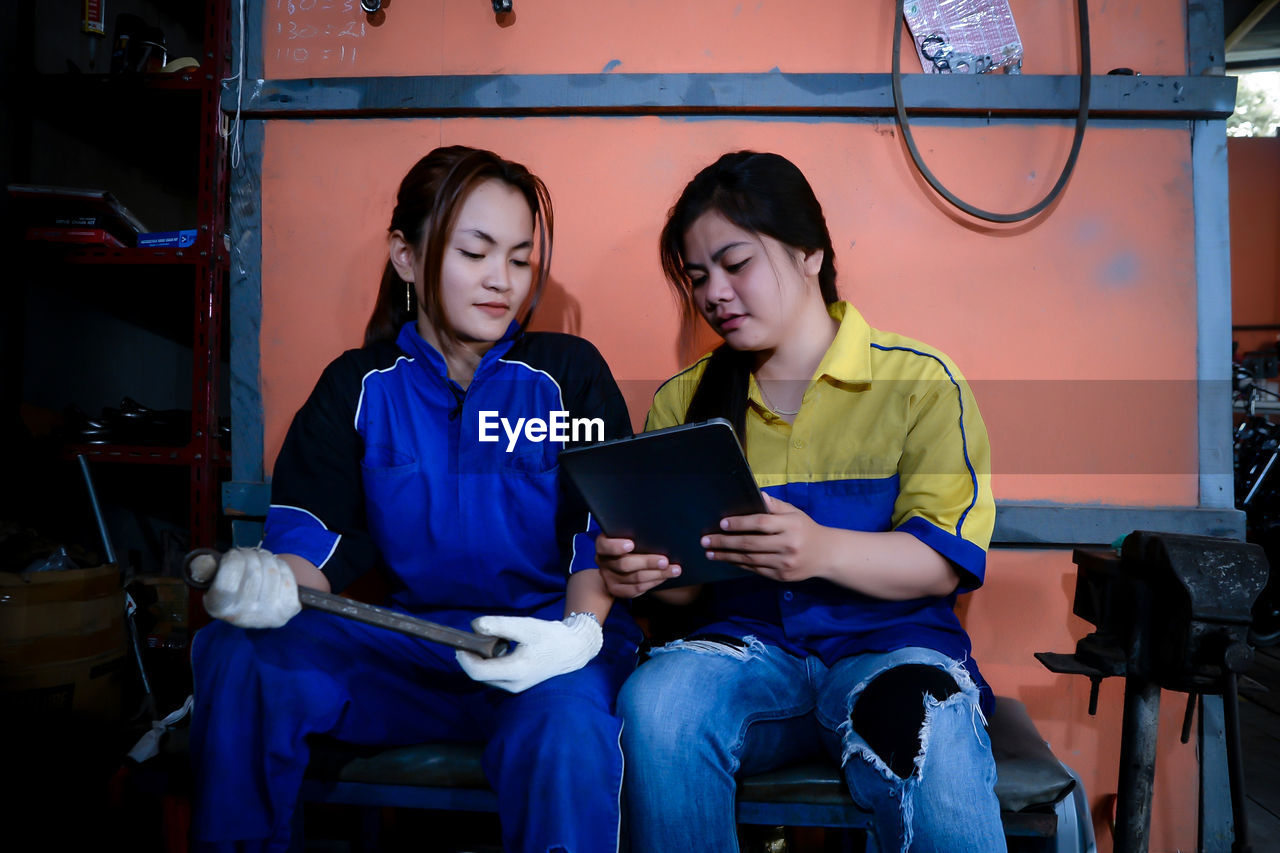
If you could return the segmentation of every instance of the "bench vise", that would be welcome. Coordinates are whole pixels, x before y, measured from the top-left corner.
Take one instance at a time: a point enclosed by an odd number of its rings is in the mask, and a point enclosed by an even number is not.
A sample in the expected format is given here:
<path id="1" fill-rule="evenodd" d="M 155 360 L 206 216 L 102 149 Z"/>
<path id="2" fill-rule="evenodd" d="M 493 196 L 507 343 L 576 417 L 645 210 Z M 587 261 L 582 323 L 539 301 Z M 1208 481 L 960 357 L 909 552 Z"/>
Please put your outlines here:
<path id="1" fill-rule="evenodd" d="M 1240 756 L 1237 676 L 1251 665 L 1254 653 L 1248 641 L 1254 602 L 1268 581 L 1268 566 L 1262 549 L 1257 545 L 1225 539 L 1137 530 L 1125 538 L 1118 554 L 1113 550 L 1075 549 L 1073 559 L 1078 568 L 1073 612 L 1097 628 L 1078 642 L 1074 655 L 1040 652 L 1035 655 L 1052 672 L 1084 675 L 1092 681 L 1088 713 L 1096 713 L 1099 684 L 1104 677 L 1120 676 L 1126 679 L 1115 850 L 1119 853 L 1142 853 L 1147 850 L 1161 688 L 1190 694 L 1181 738 L 1186 743 L 1197 698 L 1202 694 L 1223 695 L 1236 853 L 1249 851 Z"/>

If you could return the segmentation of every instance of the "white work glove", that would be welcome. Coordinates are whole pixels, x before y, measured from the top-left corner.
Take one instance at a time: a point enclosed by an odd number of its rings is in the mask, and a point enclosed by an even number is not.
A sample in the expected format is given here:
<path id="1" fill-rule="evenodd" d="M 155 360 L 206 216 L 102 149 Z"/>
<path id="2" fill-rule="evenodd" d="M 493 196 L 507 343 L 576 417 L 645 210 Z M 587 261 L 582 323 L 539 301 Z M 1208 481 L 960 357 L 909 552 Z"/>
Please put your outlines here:
<path id="1" fill-rule="evenodd" d="M 592 613 L 575 613 L 560 622 L 529 617 L 493 616 L 477 617 L 470 625 L 476 633 L 500 637 L 518 643 L 512 651 L 500 657 L 487 659 L 469 651 L 459 650 L 455 654 L 461 667 L 472 679 L 492 685 L 512 693 L 521 692 L 549 678 L 579 669 L 595 657 L 602 645 L 602 630 Z"/>
<path id="2" fill-rule="evenodd" d="M 204 606 L 209 615 L 243 628 L 272 628 L 282 626 L 301 610 L 295 577 L 287 564 L 271 552 L 258 548 L 235 548 L 222 557 L 212 584 L 204 595 Z M 203 566 L 193 566 L 193 575 L 201 570 Z"/>

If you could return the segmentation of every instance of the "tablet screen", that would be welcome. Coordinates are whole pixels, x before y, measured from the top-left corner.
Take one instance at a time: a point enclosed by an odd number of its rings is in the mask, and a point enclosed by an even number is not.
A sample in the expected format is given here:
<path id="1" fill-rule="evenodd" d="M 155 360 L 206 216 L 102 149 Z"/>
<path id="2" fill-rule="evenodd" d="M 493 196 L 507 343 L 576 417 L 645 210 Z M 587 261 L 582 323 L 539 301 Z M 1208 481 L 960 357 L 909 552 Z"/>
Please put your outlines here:
<path id="1" fill-rule="evenodd" d="M 682 567 L 682 575 L 661 585 L 670 587 L 750 576 L 745 570 L 728 563 L 707 560 L 700 544 L 701 536 L 718 531 L 719 520 L 727 516 L 768 512 L 730 423 L 720 418 L 703 423 L 682 425 L 589 446 L 564 450 L 559 457 L 560 465 L 608 537 L 634 539 L 637 553 L 661 553 Z"/>

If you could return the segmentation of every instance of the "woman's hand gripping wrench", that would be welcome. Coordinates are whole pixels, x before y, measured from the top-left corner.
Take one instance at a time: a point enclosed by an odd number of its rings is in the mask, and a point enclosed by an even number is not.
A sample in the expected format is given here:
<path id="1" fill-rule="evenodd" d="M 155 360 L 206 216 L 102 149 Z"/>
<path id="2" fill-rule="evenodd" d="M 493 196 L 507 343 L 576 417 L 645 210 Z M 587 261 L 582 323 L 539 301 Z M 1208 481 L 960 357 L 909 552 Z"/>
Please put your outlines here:
<path id="1" fill-rule="evenodd" d="M 495 658 L 509 651 L 509 643 L 501 638 L 472 633 L 397 612 L 306 587 L 298 586 L 299 601 L 302 607 L 320 610 L 353 620 L 472 652 L 484 658 Z M 215 550 L 206 548 L 189 551 L 183 563 L 183 576 L 190 587 L 207 590 L 216 575 L 223 555 Z"/>

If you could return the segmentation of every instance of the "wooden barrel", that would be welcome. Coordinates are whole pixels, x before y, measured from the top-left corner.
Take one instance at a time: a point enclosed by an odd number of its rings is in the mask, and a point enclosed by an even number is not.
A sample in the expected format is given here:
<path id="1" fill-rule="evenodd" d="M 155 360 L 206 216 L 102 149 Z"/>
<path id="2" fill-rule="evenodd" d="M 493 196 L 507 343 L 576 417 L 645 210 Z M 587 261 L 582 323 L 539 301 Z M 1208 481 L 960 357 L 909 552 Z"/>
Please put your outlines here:
<path id="1" fill-rule="evenodd" d="M 86 569 L 24 574 L 0 573 L 0 716 L 19 723 L 106 722 L 119 721 L 122 715 L 123 690 L 128 668 L 124 599 L 118 571 L 113 565 Z"/>

